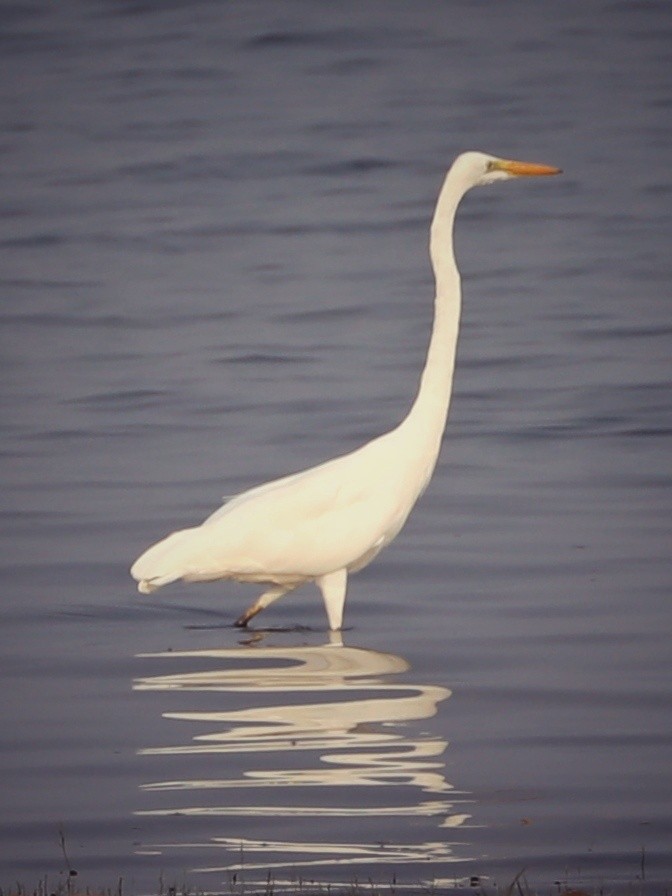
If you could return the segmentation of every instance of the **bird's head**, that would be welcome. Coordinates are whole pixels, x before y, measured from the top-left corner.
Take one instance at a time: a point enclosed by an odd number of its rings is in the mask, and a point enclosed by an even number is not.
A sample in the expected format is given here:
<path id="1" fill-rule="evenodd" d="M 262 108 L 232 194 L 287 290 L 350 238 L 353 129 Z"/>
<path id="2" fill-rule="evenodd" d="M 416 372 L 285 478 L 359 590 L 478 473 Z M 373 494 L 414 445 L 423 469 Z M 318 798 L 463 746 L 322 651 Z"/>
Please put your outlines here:
<path id="1" fill-rule="evenodd" d="M 553 166 L 503 159 L 479 152 L 466 152 L 459 156 L 452 167 L 469 186 L 478 186 L 487 185 L 498 181 L 527 176 L 536 176 L 553 175 L 561 173 L 561 169 Z"/>

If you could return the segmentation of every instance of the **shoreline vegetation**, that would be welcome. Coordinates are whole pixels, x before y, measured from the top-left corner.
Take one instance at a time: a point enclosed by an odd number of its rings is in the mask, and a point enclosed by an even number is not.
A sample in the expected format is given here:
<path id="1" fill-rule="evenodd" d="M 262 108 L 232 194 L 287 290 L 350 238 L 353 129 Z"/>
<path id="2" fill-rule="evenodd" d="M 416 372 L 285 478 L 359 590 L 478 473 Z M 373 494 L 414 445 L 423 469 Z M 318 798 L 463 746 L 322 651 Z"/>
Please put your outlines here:
<path id="1" fill-rule="evenodd" d="M 474 877 L 451 884 L 399 884 L 395 881 L 378 884 L 372 880 L 341 883 L 316 882 L 312 880 L 277 881 L 268 873 L 266 880 L 246 881 L 243 876 L 233 874 L 228 887 L 216 890 L 207 890 L 185 884 L 166 885 L 162 875 L 158 877 L 155 889 L 126 889 L 124 878 L 120 876 L 113 886 L 105 887 L 90 886 L 79 880 L 79 873 L 72 868 L 51 878 L 46 875 L 40 878 L 34 887 L 18 883 L 6 888 L 0 886 L 0 896 L 407 896 L 411 894 L 415 896 L 612 896 L 617 893 L 626 896 L 641 896 L 655 894 L 662 896 L 672 896 L 672 885 L 662 884 L 658 890 L 639 878 L 618 886 L 605 884 L 593 885 L 586 888 L 559 881 L 543 886 L 529 886 L 523 869 L 509 882 L 501 886 L 493 882 Z"/>
<path id="2" fill-rule="evenodd" d="M 0 896 L 409 896 L 529 896 L 612 896 L 616 893 L 626 896 L 672 896 L 672 884 L 663 884 L 656 890 L 655 883 L 646 881 L 646 851 L 642 848 L 638 874 L 627 884 L 574 885 L 569 879 L 542 886 L 529 886 L 523 868 L 503 886 L 475 875 L 450 882 L 405 884 L 398 883 L 394 875 L 389 883 L 376 883 L 372 879 L 339 883 L 297 879 L 289 881 L 276 880 L 269 871 L 263 880 L 248 880 L 242 872 L 232 873 L 227 888 L 215 891 L 191 886 L 185 882 L 181 884 L 167 884 L 162 872 L 158 874 L 155 890 L 126 888 L 123 876 L 118 876 L 113 886 L 103 887 L 85 885 L 70 861 L 65 834 L 59 828 L 59 840 L 64 868 L 51 879 L 45 873 L 33 887 L 18 883 L 6 888 L 0 885 Z"/>

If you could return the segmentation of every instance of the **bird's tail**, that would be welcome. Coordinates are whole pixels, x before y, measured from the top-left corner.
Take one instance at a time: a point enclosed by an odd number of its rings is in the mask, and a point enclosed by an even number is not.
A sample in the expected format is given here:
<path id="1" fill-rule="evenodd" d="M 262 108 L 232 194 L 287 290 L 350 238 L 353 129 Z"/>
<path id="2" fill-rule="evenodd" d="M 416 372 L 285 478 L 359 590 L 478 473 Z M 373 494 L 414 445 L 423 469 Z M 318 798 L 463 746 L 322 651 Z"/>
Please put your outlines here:
<path id="1" fill-rule="evenodd" d="M 189 575 L 194 565 L 193 561 L 198 547 L 196 543 L 198 527 L 177 531 L 148 548 L 135 562 L 131 568 L 131 574 L 138 583 L 138 590 L 144 594 L 148 594 L 165 585 Z"/>

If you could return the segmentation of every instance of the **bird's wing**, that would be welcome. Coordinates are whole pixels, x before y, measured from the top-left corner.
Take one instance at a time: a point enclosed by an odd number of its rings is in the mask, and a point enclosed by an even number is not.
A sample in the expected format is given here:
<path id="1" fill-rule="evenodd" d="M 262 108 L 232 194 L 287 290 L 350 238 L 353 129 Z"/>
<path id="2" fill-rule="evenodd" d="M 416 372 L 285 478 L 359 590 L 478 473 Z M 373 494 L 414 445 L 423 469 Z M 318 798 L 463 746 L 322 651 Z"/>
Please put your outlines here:
<path id="1" fill-rule="evenodd" d="M 334 509 L 340 506 L 351 504 L 371 487 L 371 476 L 376 469 L 375 455 L 380 453 L 385 435 L 361 448 L 300 472 L 273 480 L 234 496 L 210 515 L 201 525 L 210 525 L 244 508 L 259 514 L 266 512 L 273 515 L 291 513 L 291 518 L 307 518 L 325 508 Z"/>
<path id="2" fill-rule="evenodd" d="M 198 529 L 198 567 L 204 577 L 217 570 L 233 577 L 278 576 L 314 577 L 344 566 L 348 567 L 380 548 L 389 530 L 396 532 L 406 515 L 398 509 L 398 493 L 389 461 L 394 450 L 392 434 L 389 433 L 355 451 L 298 474 L 276 480 L 237 496 L 209 517 Z"/>

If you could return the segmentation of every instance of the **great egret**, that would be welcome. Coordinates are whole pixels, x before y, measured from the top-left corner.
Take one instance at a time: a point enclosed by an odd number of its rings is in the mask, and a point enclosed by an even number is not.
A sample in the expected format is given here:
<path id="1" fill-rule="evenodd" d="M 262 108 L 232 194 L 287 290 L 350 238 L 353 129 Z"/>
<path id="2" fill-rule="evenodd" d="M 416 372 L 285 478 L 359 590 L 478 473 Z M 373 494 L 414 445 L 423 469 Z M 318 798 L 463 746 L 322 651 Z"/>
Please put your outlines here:
<path id="1" fill-rule="evenodd" d="M 180 579 L 188 582 L 231 579 L 244 582 L 265 583 L 270 587 L 235 622 L 241 627 L 274 601 L 306 582 L 315 581 L 321 590 L 331 631 L 341 629 L 348 574 L 362 569 L 398 534 L 415 503 L 427 485 L 435 468 L 451 396 L 461 301 L 460 277 L 453 251 L 453 226 L 458 204 L 469 188 L 515 177 L 559 174 L 560 170 L 552 166 L 505 160 L 475 151 L 459 155 L 445 177 L 431 226 L 430 255 L 436 282 L 435 315 L 428 352 L 417 395 L 408 415 L 397 427 L 352 452 L 306 470 L 253 488 L 232 498 L 198 526 L 175 532 L 146 550 L 130 569 L 143 594 Z"/>

